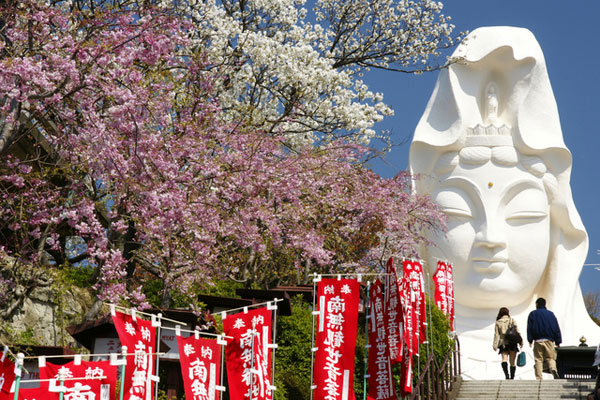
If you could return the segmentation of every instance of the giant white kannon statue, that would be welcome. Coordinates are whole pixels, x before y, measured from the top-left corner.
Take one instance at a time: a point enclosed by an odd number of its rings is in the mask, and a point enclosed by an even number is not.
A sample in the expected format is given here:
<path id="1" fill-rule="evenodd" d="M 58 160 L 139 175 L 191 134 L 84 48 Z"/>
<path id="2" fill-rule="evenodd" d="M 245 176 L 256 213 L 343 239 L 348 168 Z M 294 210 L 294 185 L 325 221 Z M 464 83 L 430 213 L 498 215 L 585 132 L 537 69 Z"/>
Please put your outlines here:
<path id="1" fill-rule="evenodd" d="M 532 352 L 526 341 L 527 314 L 534 309 L 536 297 L 545 297 L 548 307 L 557 317 L 562 331 L 563 345 L 578 345 L 581 335 L 594 345 L 600 341 L 600 329 L 587 314 L 578 280 L 588 249 L 587 234 L 573 202 L 570 187 L 572 157 L 563 140 L 557 107 L 548 76 L 542 51 L 532 33 L 526 29 L 509 27 L 485 27 L 473 31 L 453 54 L 459 61 L 441 72 L 428 105 L 416 129 L 410 151 L 410 171 L 421 176 L 413 184 L 417 193 L 429 193 L 448 218 L 448 234 L 433 233 L 435 245 L 423 250 L 423 255 L 432 275 L 438 259 L 447 260 L 454 264 L 456 329 L 461 345 L 463 376 L 473 379 L 501 379 L 500 357 L 492 348 L 495 318 L 500 307 L 508 307 L 519 325 L 529 357 L 526 367 L 517 369 L 517 379 L 534 378 Z"/>

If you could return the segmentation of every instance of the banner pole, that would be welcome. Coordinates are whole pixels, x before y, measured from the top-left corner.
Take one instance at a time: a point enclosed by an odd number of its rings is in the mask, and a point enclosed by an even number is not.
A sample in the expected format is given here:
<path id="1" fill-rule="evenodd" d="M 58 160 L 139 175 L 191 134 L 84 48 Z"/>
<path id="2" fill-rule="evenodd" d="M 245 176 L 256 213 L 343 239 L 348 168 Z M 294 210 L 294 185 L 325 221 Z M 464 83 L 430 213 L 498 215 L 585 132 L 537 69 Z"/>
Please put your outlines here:
<path id="1" fill-rule="evenodd" d="M 277 328 L 277 314 L 278 308 L 276 304 L 276 302 L 273 311 L 272 309 L 273 315 L 273 323 L 272 342 L 270 343 L 274 344 L 276 340 Z M 272 386 L 275 386 L 275 352 L 276 348 L 274 347 L 270 350 L 272 350 L 272 375 L 271 382 Z"/>
<path id="2" fill-rule="evenodd" d="M 314 357 L 315 355 L 313 350 L 315 343 L 315 319 L 316 313 L 315 309 L 316 299 L 316 291 L 317 273 L 313 273 L 313 292 L 312 315 L 312 320 L 311 343 L 311 375 L 310 386 L 311 384 L 310 391 L 310 400 L 313 400 L 314 382 Z"/>
<path id="3" fill-rule="evenodd" d="M 59 400 L 63 400 L 64 396 L 64 388 L 63 390 L 64 384 L 64 372 L 61 370 L 59 370 L 58 375 L 60 392 L 59 395 Z"/>
<path id="4" fill-rule="evenodd" d="M 158 313 L 157 316 L 158 320 L 157 327 L 157 333 L 156 352 L 160 352 L 161 333 L 161 329 L 162 313 Z M 155 370 L 156 368 L 155 374 L 158 378 L 159 374 L 159 367 L 160 357 L 158 354 L 156 357 Z M 155 382 L 155 389 L 154 398 L 158 400 L 158 383 L 160 382 Z"/>
<path id="5" fill-rule="evenodd" d="M 250 387 L 249 400 L 252 400 L 253 398 L 254 376 L 253 377 L 254 371 L 255 349 L 255 325 L 256 325 L 254 321 L 252 321 L 252 332 L 251 353 L 252 359 L 250 369 Z"/>
<path id="6" fill-rule="evenodd" d="M 17 356 L 16 360 L 15 377 L 15 385 L 14 400 L 18 400 L 19 391 L 22 372 L 24 360 L 24 354 L 22 353 L 18 353 Z"/>
<path id="7" fill-rule="evenodd" d="M 122 354 L 124 361 L 125 361 L 121 367 L 121 374 L 120 391 L 119 400 L 123 400 L 124 394 L 125 372 L 127 361 L 127 346 L 122 346 Z"/>
<path id="8" fill-rule="evenodd" d="M 369 333 L 368 324 L 370 316 L 369 311 L 371 307 L 370 302 L 370 280 L 367 283 L 366 295 L 365 314 L 365 350 L 364 363 L 363 386 L 363 400 L 367 400 L 367 386 L 368 358 L 368 354 L 370 346 L 369 343 Z"/>
<path id="9" fill-rule="evenodd" d="M 221 353 L 220 368 L 221 372 L 220 377 L 220 386 L 223 387 L 224 379 L 224 372 L 225 358 L 224 350 L 225 346 L 221 344 Z M 219 399 L 222 400 L 223 396 L 223 391 L 219 390 Z"/>

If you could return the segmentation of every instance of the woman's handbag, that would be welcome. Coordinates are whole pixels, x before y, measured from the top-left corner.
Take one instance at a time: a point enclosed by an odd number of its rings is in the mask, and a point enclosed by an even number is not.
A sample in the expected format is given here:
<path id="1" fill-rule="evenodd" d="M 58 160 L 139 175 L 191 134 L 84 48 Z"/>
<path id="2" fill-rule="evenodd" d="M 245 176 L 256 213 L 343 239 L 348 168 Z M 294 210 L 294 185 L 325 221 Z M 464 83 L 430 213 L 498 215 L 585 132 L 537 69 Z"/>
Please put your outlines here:
<path id="1" fill-rule="evenodd" d="M 521 352 L 518 354 L 517 361 L 517 366 L 521 367 L 525 366 L 526 362 L 526 357 L 525 352 Z"/>
<path id="2" fill-rule="evenodd" d="M 516 327 L 511 320 L 511 323 L 508 328 L 504 336 L 506 342 L 510 344 L 518 344 L 522 343 L 522 338 Z"/>

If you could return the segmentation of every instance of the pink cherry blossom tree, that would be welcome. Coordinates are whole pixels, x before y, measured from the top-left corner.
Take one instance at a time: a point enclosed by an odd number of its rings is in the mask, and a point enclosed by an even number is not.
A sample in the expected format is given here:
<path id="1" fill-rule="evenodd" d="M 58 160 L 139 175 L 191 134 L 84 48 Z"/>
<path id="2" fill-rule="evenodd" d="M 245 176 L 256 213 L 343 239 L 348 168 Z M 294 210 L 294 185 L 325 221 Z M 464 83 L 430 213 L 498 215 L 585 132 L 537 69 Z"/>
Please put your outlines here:
<path id="1" fill-rule="evenodd" d="M 81 6 L 79 2 L 48 4 L 34 0 L 3 4 L 0 49 L 0 221 L 1 283 L 14 293 L 2 301 L 5 318 L 17 307 L 33 286 L 49 284 L 55 271 L 82 262 L 95 270 L 94 285 L 100 299 L 147 306 L 142 287 L 149 280 L 159 279 L 163 282 L 161 306 L 169 306 L 174 293 L 190 294 L 217 279 L 231 278 L 262 286 L 298 280 L 312 271 L 335 271 L 376 266 L 383 252 L 410 255 L 424 239 L 424 229 L 444 229 L 444 219 L 429 199 L 410 194 L 407 176 L 383 179 L 362 165 L 369 149 L 349 140 L 333 139 L 318 146 L 300 141 L 291 146 L 289 131 L 256 126 L 232 110 L 231 99 L 223 95 L 224 74 L 206 49 L 196 44 L 193 18 L 146 3 Z"/>

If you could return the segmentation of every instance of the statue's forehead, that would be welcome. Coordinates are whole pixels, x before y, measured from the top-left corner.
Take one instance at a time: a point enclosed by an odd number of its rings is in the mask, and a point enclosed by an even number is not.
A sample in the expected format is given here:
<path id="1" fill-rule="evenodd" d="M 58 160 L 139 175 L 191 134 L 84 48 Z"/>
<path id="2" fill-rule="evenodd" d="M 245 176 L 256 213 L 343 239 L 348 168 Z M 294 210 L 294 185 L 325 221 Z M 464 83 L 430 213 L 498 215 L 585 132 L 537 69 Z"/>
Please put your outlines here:
<path id="1" fill-rule="evenodd" d="M 437 189 L 441 188 L 457 186 L 464 186 L 464 184 L 469 184 L 487 192 L 492 191 L 497 192 L 514 185 L 520 184 L 543 190 L 543 180 L 528 171 L 520 165 L 509 167 L 497 165 L 491 161 L 484 164 L 475 166 L 459 164 L 438 181 Z"/>

